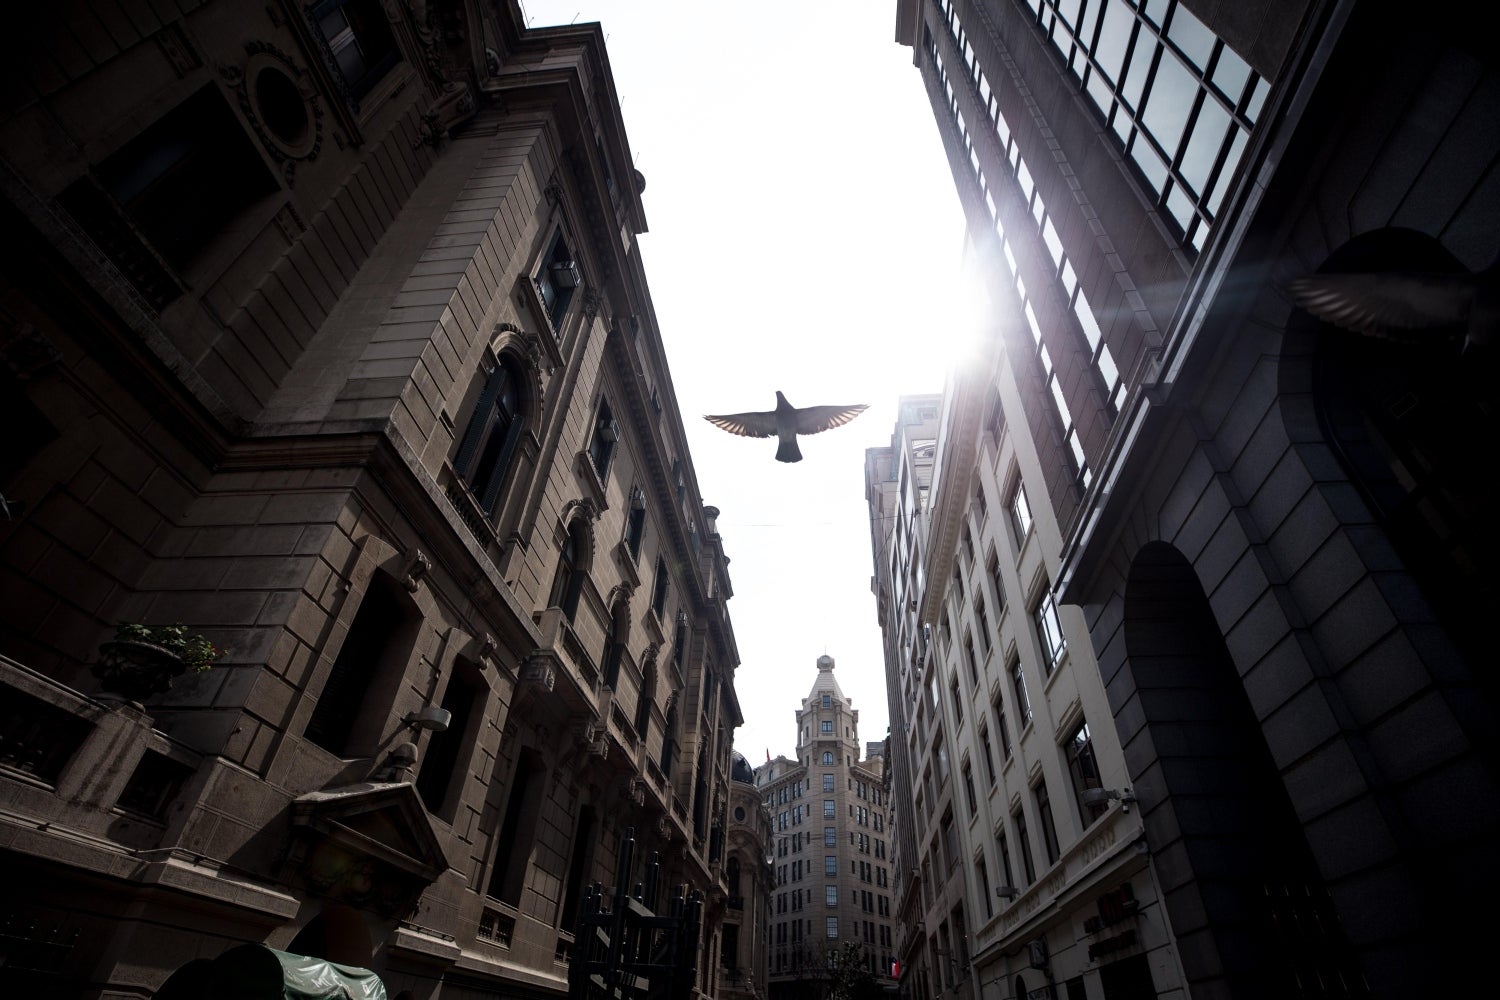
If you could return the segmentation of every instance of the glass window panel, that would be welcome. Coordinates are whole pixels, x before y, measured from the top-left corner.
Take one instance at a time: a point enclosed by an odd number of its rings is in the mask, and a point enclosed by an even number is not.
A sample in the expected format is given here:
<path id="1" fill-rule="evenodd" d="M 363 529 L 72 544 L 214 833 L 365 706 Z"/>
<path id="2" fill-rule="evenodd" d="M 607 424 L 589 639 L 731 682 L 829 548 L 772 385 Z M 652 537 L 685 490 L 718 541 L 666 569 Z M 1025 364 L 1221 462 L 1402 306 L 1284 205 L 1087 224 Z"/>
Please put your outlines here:
<path id="1" fill-rule="evenodd" d="M 1210 191 L 1204 202 L 1210 214 L 1217 216 L 1220 205 L 1246 148 L 1248 133 L 1236 128 L 1232 141 L 1230 150 L 1224 164 L 1216 178 Z"/>
<path id="2" fill-rule="evenodd" d="M 1059 0 L 1057 7 L 1059 16 L 1071 27 L 1076 27 L 1079 23 L 1078 19 L 1081 7 L 1081 0 Z"/>
<path id="3" fill-rule="evenodd" d="M 1173 184 L 1166 198 L 1166 206 L 1169 212 L 1183 230 L 1187 231 L 1194 217 L 1193 203 L 1181 184 Z"/>
<path id="4" fill-rule="evenodd" d="M 1161 48 L 1142 30 L 1132 50 L 1120 93 L 1129 107 L 1138 108 L 1140 104 L 1140 97 L 1155 53 Z"/>
<path id="5" fill-rule="evenodd" d="M 1196 193 L 1204 191 L 1211 171 L 1222 147 L 1227 131 L 1231 126 L 1231 120 L 1227 111 L 1212 97 L 1206 95 L 1185 145 L 1179 170 L 1182 176 Z"/>
<path id="6" fill-rule="evenodd" d="M 1046 215 L 1045 207 L 1039 196 L 1034 201 L 1032 205 L 1032 213 L 1039 226 L 1043 223 Z"/>
<path id="7" fill-rule="evenodd" d="M 981 72 L 978 77 L 978 87 L 982 102 L 988 105 L 991 94 L 985 75 Z"/>
<path id="8" fill-rule="evenodd" d="M 1023 310 L 1026 319 L 1031 329 L 1034 340 L 1037 344 L 1041 344 L 1042 336 L 1042 332 L 1034 312 L 1029 302 L 1024 305 Z"/>
<path id="9" fill-rule="evenodd" d="M 1008 144 L 1010 139 L 1010 132 L 1003 116 L 999 116 L 995 122 L 996 132 L 1001 141 L 1002 145 Z"/>
<path id="10" fill-rule="evenodd" d="M 1096 68 L 1090 68 L 1086 78 L 1085 87 L 1086 92 L 1100 113 L 1107 115 L 1111 107 L 1113 96 L 1108 82 Z"/>
<path id="11" fill-rule="evenodd" d="M 1175 155 L 1198 91 L 1198 81 L 1182 62 L 1170 51 L 1163 51 L 1142 115 L 1142 123 L 1170 158 Z"/>
<path id="12" fill-rule="evenodd" d="M 1155 191 L 1161 192 L 1167 182 L 1167 170 L 1166 165 L 1150 146 L 1143 136 L 1138 133 L 1130 149 L 1130 154 Z"/>
<path id="13" fill-rule="evenodd" d="M 1102 24 L 1094 50 L 1095 60 L 1110 80 L 1119 81 L 1135 22 L 1134 12 L 1121 0 L 1108 0 L 1108 4 L 1104 11 Z"/>
<path id="14" fill-rule="evenodd" d="M 1246 118 L 1253 124 L 1259 115 L 1270 88 L 1263 78 L 1257 78 L 1253 85 L 1246 112 Z"/>
<path id="15" fill-rule="evenodd" d="M 1074 310 L 1084 334 L 1090 346 L 1091 352 L 1098 349 L 1102 334 L 1087 300 L 1081 290 L 1074 305 Z"/>
<path id="16" fill-rule="evenodd" d="M 1112 123 L 1113 129 L 1119 138 L 1122 144 L 1128 147 L 1133 131 L 1133 123 L 1123 106 L 1118 106 L 1115 112 Z"/>
<path id="17" fill-rule="evenodd" d="M 1034 185 L 1031 175 L 1024 162 L 1020 162 L 1017 168 L 1017 176 L 1024 200 L 1030 202 L 1034 189 Z"/>
<path id="18" fill-rule="evenodd" d="M 1002 250 L 1007 263 L 1012 274 L 1017 273 L 1016 259 L 1007 240 L 1002 246 Z"/>
<path id="19" fill-rule="evenodd" d="M 1068 443 L 1072 454 L 1081 476 L 1085 477 L 1084 482 L 1087 486 L 1087 465 L 1080 438 L 1077 432 L 1075 428 L 1068 433 Z"/>
<path id="20" fill-rule="evenodd" d="M 1076 274 L 1070 261 L 1064 258 L 1061 267 L 1060 277 L 1065 289 L 1067 297 L 1071 300 L 1077 288 L 1077 281 Z"/>
<path id="21" fill-rule="evenodd" d="M 1203 23 L 1194 16 L 1186 7 L 1179 3 L 1176 7 L 1167 36 L 1179 47 L 1191 63 L 1201 70 L 1208 66 L 1216 38 Z"/>
<path id="22" fill-rule="evenodd" d="M 998 219 L 998 213 L 992 192 L 986 190 L 985 195 L 985 200 L 992 219 Z"/>
<path id="23" fill-rule="evenodd" d="M 1047 217 L 1042 221 L 1041 230 L 1044 241 L 1053 260 L 1055 268 L 1061 266 L 1063 261 L 1063 247 L 1051 219 Z"/>
<path id="24" fill-rule="evenodd" d="M 1162 24 L 1166 14 L 1169 0 L 1145 0 L 1141 4 L 1141 8 L 1147 19 L 1152 23 L 1158 26 Z"/>
<path id="25" fill-rule="evenodd" d="M 1105 382 L 1107 388 L 1112 388 L 1118 383 L 1120 377 L 1117 367 L 1113 361 L 1111 353 L 1107 345 L 1103 345 L 1100 349 L 1097 361 L 1097 367 Z"/>
<path id="26" fill-rule="evenodd" d="M 1071 426 L 1073 422 L 1070 411 L 1058 378 L 1054 377 L 1050 380 L 1050 389 L 1056 403 L 1059 414 L 1062 418 L 1065 426 Z"/>
<path id="27" fill-rule="evenodd" d="M 1043 369 L 1044 378 L 1050 378 L 1053 370 L 1053 368 L 1049 353 L 1045 345 L 1039 345 L 1038 357 Z"/>
<path id="28" fill-rule="evenodd" d="M 1237 106 L 1250 74 L 1249 65 L 1235 53 L 1227 44 L 1221 48 L 1211 82 Z"/>

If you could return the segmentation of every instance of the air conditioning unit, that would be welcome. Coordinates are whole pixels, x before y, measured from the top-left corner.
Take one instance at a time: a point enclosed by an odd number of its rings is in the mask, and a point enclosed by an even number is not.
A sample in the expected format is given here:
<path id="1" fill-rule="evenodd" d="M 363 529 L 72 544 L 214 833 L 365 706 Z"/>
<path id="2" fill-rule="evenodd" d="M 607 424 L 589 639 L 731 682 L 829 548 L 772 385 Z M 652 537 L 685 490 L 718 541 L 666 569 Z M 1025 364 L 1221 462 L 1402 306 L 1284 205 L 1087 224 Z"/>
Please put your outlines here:
<path id="1" fill-rule="evenodd" d="M 582 283 L 581 271 L 576 261 L 572 260 L 566 260 L 553 263 L 550 267 L 550 273 L 554 281 L 560 288 L 571 289 L 578 287 Z"/>
<path id="2" fill-rule="evenodd" d="M 608 420 L 600 420 L 598 423 L 598 432 L 600 437 L 604 440 L 610 442 L 614 442 L 618 440 L 619 434 L 619 429 L 618 424 L 614 419 Z"/>

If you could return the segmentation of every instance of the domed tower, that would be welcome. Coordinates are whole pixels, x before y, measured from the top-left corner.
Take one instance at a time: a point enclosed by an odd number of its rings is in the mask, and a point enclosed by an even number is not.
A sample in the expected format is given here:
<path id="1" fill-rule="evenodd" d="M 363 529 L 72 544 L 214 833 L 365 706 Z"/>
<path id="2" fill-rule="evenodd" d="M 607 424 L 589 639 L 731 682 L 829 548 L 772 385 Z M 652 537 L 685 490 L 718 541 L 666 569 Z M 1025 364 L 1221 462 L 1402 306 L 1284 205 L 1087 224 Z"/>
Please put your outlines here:
<path id="1" fill-rule="evenodd" d="M 834 675 L 835 660 L 824 653 L 817 661 L 818 673 L 811 690 L 797 714 L 798 726 L 798 757 L 805 761 L 826 762 L 826 754 L 833 753 L 833 762 L 846 766 L 859 759 L 858 713 L 844 695 Z"/>

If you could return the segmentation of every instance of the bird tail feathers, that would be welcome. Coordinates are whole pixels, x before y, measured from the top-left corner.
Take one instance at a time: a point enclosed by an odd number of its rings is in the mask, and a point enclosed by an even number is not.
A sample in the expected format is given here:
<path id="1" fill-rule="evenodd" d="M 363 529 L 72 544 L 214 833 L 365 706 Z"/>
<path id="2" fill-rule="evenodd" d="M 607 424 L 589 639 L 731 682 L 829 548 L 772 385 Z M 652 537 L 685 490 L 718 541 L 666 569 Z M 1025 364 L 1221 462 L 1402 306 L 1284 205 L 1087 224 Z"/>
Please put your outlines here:
<path id="1" fill-rule="evenodd" d="M 783 440 L 779 445 L 775 458 L 779 461 L 788 463 L 800 461 L 803 457 L 795 440 Z"/>

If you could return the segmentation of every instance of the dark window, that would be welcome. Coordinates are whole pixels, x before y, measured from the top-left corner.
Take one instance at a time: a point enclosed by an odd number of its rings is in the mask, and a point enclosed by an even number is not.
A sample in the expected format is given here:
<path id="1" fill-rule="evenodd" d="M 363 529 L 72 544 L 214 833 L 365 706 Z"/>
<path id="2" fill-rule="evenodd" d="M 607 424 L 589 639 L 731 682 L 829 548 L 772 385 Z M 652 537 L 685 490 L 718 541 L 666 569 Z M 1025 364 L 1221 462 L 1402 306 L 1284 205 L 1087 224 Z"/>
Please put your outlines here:
<path id="1" fill-rule="evenodd" d="M 401 600 L 389 579 L 380 574 L 372 579 L 325 682 L 304 734 L 314 744 L 339 756 L 359 755 L 363 751 L 373 749 L 380 739 L 378 720 L 367 719 L 365 706 L 389 702 L 416 637 L 420 616 L 408 602 Z"/>
<path id="2" fill-rule="evenodd" d="M 545 788 L 545 768 L 535 750 L 521 749 L 515 768 L 487 890 L 488 895 L 513 906 L 519 905 L 524 878 L 529 866 Z"/>
<path id="3" fill-rule="evenodd" d="M 185 782 L 193 773 L 193 768 L 156 752 L 147 750 L 126 785 L 118 801 L 120 807 L 158 819 L 164 818 L 167 808 Z"/>
<path id="4" fill-rule="evenodd" d="M 559 554 L 559 561 L 549 600 L 549 606 L 560 607 L 570 622 L 576 613 L 588 567 L 588 550 L 587 529 L 582 521 L 575 520 L 570 527 Z"/>
<path id="5" fill-rule="evenodd" d="M 607 403 L 601 402 L 593 433 L 591 437 L 588 453 L 593 467 L 602 482 L 606 480 L 619 432 L 619 428 Z"/>
<path id="6" fill-rule="evenodd" d="M 584 878 L 594 842 L 594 810 L 587 805 L 580 807 L 564 893 L 560 923 L 561 929 L 572 932 L 576 922 L 578 905 L 584 884 Z"/>
<path id="7" fill-rule="evenodd" d="M 1030 847 L 1029 834 L 1024 812 L 1019 809 L 1013 815 L 1013 821 L 1016 828 L 1018 840 L 1018 849 L 1021 856 L 1026 885 L 1030 885 L 1035 881 L 1036 875 Z"/>
<path id="8" fill-rule="evenodd" d="M 485 383 L 454 461 L 454 467 L 486 514 L 492 514 L 506 476 L 513 462 L 517 446 L 525 426 L 523 383 L 519 373 L 508 358 L 502 358 Z"/>
<path id="9" fill-rule="evenodd" d="M 659 555 L 657 560 L 651 608 L 659 620 L 664 616 L 667 596 L 670 582 L 667 572 L 667 567 L 664 557 Z"/>
<path id="10" fill-rule="evenodd" d="M 1019 660 L 1013 660 L 1010 671 L 1017 704 L 1018 719 L 1023 731 L 1031 721 L 1031 713 L 1023 670 Z"/>
<path id="11" fill-rule="evenodd" d="M 94 167 L 99 183 L 161 257 L 178 269 L 185 269 L 240 213 L 262 197 L 279 189 L 277 183 L 217 88 L 209 85 L 195 93 Z M 64 192 L 63 204 L 91 234 L 98 233 L 102 247 L 134 282 L 138 268 L 106 214 L 84 181 Z"/>
<path id="12" fill-rule="evenodd" d="M 1064 747 L 1075 793 L 1086 825 L 1099 818 L 1107 810 L 1104 802 L 1085 804 L 1082 797 L 1085 790 L 1103 787 L 1087 724 L 1081 722 Z"/>
<path id="13" fill-rule="evenodd" d="M 644 491 L 637 487 L 632 492 L 629 511 L 627 517 L 625 539 L 626 546 L 633 561 L 638 561 L 644 534 L 646 519 L 646 500 Z"/>
<path id="14" fill-rule="evenodd" d="M 560 330 L 562 322 L 571 301 L 582 280 L 580 269 L 560 229 L 554 235 L 534 279 L 538 293 L 543 303 L 549 321 L 554 331 Z"/>
<path id="15" fill-rule="evenodd" d="M 461 663 L 450 680 L 440 706 L 450 713 L 448 729 L 431 734 L 421 761 L 421 769 L 416 782 L 416 789 L 430 812 L 451 816 L 451 810 L 444 810 L 457 773 L 461 751 L 472 746 L 474 737 L 468 732 L 473 706 L 481 700 L 481 690 L 473 675 L 473 667 Z"/>
<path id="16" fill-rule="evenodd" d="M 375 0 L 326 0 L 313 8 L 311 12 L 355 103 L 371 89 L 400 58 L 383 6 Z"/>
<path id="17" fill-rule="evenodd" d="M 1060 850 L 1050 803 L 1050 796 L 1044 779 L 1043 780 L 1035 786 L 1034 793 L 1039 815 L 1045 854 L 1049 864 L 1055 864 L 1060 855 Z"/>
<path id="18" fill-rule="evenodd" d="M 650 716 L 650 711 L 655 697 L 656 677 L 656 666 L 654 660 L 646 665 L 636 710 L 635 719 L 635 727 L 637 735 L 642 739 L 646 737 Z"/>

